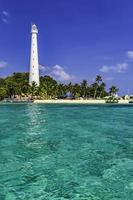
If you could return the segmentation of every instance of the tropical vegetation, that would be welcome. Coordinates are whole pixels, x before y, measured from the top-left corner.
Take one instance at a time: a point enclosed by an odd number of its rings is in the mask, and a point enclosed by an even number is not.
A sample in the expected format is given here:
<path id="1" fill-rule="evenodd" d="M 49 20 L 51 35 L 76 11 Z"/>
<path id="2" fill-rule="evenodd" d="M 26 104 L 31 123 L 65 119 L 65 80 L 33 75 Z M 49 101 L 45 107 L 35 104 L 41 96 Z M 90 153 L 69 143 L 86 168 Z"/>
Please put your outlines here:
<path id="1" fill-rule="evenodd" d="M 36 98 L 41 99 L 53 99 L 66 98 L 67 96 L 72 97 L 76 99 L 81 98 L 85 99 L 94 98 L 94 99 L 98 98 L 100 99 L 105 97 L 106 96 L 111 96 L 115 95 L 118 91 L 118 88 L 114 86 L 110 87 L 109 91 L 106 91 L 106 85 L 101 76 L 97 75 L 93 83 L 91 84 L 88 83 L 87 80 L 84 80 L 80 83 L 74 83 L 70 82 L 67 84 L 58 82 L 51 77 L 49 76 L 41 76 L 40 79 L 40 85 L 38 88 L 35 82 L 34 84 L 33 82 L 32 86 L 29 85 L 28 80 L 29 74 L 27 73 L 23 73 L 17 72 L 19 73 L 14 73 L 10 76 L 4 78 L 0 78 L 0 100 L 1 100 L 7 97 L 8 98 L 16 98 L 14 97 L 20 98 L 20 99 L 24 97 L 27 98 L 27 97 L 32 99 Z"/>

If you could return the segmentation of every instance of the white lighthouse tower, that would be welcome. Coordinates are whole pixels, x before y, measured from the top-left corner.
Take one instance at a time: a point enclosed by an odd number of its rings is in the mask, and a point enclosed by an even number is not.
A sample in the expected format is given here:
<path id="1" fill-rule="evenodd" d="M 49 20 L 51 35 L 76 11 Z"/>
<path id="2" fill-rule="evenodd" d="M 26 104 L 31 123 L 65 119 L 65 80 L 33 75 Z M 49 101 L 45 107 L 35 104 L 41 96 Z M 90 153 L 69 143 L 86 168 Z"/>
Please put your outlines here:
<path id="1" fill-rule="evenodd" d="M 38 87 L 39 85 L 39 68 L 38 57 L 38 53 L 37 38 L 38 30 L 35 24 L 33 24 L 31 28 L 31 47 L 30 60 L 30 64 L 29 79 L 29 83 L 31 86 L 34 81 L 37 85 Z"/>

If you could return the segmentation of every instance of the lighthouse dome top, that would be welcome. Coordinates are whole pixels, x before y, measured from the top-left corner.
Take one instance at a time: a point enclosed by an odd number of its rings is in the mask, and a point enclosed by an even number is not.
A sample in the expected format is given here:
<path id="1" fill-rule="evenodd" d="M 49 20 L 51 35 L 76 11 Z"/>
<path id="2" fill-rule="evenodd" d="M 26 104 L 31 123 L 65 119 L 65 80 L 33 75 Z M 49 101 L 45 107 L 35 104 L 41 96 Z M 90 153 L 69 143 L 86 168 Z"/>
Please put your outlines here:
<path id="1" fill-rule="evenodd" d="M 31 33 L 38 33 L 38 30 L 36 25 L 34 23 L 31 28 Z"/>

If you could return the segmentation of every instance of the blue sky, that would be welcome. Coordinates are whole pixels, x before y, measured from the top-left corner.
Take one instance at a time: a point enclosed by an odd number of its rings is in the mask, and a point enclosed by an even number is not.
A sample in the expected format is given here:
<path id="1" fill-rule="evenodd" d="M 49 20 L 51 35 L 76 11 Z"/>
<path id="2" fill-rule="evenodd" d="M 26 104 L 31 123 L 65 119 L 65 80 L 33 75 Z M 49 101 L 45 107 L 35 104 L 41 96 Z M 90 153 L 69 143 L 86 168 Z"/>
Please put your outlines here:
<path id="1" fill-rule="evenodd" d="M 119 86 L 121 95 L 129 90 L 133 94 L 133 0 L 33 0 L 0 0 L 0 76 L 5 76 L 17 71 L 28 71 L 30 47 L 30 29 L 31 23 L 35 23 L 39 30 L 38 38 L 39 56 L 39 61 L 42 74 L 49 74 L 60 81 L 68 81 L 79 82 L 83 79 L 87 79 L 89 83 L 92 83 L 96 75 L 99 74 L 103 77 L 108 86 L 113 84 Z"/>

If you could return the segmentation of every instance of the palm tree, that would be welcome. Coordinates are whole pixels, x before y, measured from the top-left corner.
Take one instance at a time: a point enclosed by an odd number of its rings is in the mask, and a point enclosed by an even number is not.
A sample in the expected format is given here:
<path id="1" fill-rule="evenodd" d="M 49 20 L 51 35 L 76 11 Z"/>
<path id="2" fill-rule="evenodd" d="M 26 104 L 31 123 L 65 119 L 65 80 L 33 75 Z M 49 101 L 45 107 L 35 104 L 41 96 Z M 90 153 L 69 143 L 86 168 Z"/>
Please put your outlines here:
<path id="1" fill-rule="evenodd" d="M 119 89 L 115 86 L 114 85 L 110 87 L 109 90 L 109 94 L 112 96 L 116 95 L 116 93 L 117 93 Z"/>
<path id="2" fill-rule="evenodd" d="M 8 96 L 12 97 L 15 95 L 19 95 L 21 99 L 22 94 L 29 95 L 30 93 L 33 98 L 36 96 L 40 96 L 40 98 L 48 98 L 46 99 L 53 98 L 60 98 L 64 96 L 67 92 L 69 92 L 73 94 L 75 98 L 84 97 L 82 98 L 88 97 L 92 97 L 96 98 L 97 97 L 101 98 L 105 96 L 107 93 L 105 89 L 106 84 L 102 82 L 102 77 L 98 75 L 95 80 L 93 84 L 89 87 L 86 80 L 84 80 L 79 84 L 73 84 L 70 82 L 69 84 L 65 84 L 59 83 L 51 77 L 49 76 L 41 76 L 40 79 L 40 85 L 38 88 L 35 82 L 30 87 L 28 82 L 29 78 L 28 73 L 21 73 L 17 72 L 12 75 L 5 78 L 0 78 L 0 89 L 1 97 L 2 99 L 5 95 Z M 110 95 L 114 95 L 118 92 L 118 88 L 114 86 L 112 86 L 109 90 Z"/>
<path id="3" fill-rule="evenodd" d="M 57 96 L 58 90 L 58 86 L 57 88 L 58 84 L 57 81 L 55 81 L 52 77 L 48 76 L 43 76 L 45 77 L 40 77 L 40 86 L 42 86 L 45 90 L 45 97 L 48 98 L 54 98 Z"/>
<path id="4" fill-rule="evenodd" d="M 102 77 L 99 75 L 97 75 L 95 80 L 94 87 L 95 85 L 94 98 L 95 99 L 97 95 L 97 90 L 99 86 L 99 83 L 102 82 Z"/>
<path id="5" fill-rule="evenodd" d="M 98 84 L 99 83 L 95 82 L 91 85 L 91 97 L 92 95 L 95 100 L 97 93 Z"/>
<path id="6" fill-rule="evenodd" d="M 71 82 L 69 82 L 69 84 L 67 86 L 67 90 L 68 92 L 72 92 L 72 89 L 73 87 Z"/>
<path id="7" fill-rule="evenodd" d="M 64 89 L 64 85 L 60 83 L 59 85 L 58 83 L 57 92 L 57 98 L 63 98 L 65 93 Z"/>
<path id="8" fill-rule="evenodd" d="M 99 98 L 101 98 L 103 94 L 104 92 L 105 94 L 105 89 L 106 85 L 103 81 L 99 87 L 100 91 L 100 92 Z"/>
<path id="9" fill-rule="evenodd" d="M 83 80 L 81 83 L 81 88 L 82 94 L 81 94 L 84 99 L 87 95 L 87 89 L 88 85 L 87 80 Z"/>
<path id="10" fill-rule="evenodd" d="M 95 81 L 96 82 L 99 84 L 101 81 L 102 83 L 102 77 L 99 75 L 97 75 Z"/>
<path id="11" fill-rule="evenodd" d="M 72 91 L 74 95 L 75 98 L 77 98 L 81 97 L 81 86 L 80 85 L 76 83 L 76 84 L 73 85 L 73 91 Z"/>
<path id="12" fill-rule="evenodd" d="M 4 99 L 6 97 L 7 93 L 6 89 L 4 87 L 0 87 L 0 100 Z"/>
<path id="13" fill-rule="evenodd" d="M 44 98 L 45 100 L 46 96 L 46 90 L 41 84 L 38 88 L 38 94 L 40 98 Z"/>
<path id="14" fill-rule="evenodd" d="M 12 80 L 9 78 L 10 79 L 7 78 L 5 82 L 5 85 L 7 89 L 8 96 L 11 98 L 15 96 L 18 92 L 18 87 L 17 83 Z"/>
<path id="15" fill-rule="evenodd" d="M 34 99 L 35 96 L 38 95 L 38 88 L 36 83 L 34 82 L 33 82 L 29 89 L 30 91 L 30 93 L 33 99 Z"/>

